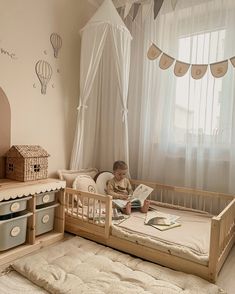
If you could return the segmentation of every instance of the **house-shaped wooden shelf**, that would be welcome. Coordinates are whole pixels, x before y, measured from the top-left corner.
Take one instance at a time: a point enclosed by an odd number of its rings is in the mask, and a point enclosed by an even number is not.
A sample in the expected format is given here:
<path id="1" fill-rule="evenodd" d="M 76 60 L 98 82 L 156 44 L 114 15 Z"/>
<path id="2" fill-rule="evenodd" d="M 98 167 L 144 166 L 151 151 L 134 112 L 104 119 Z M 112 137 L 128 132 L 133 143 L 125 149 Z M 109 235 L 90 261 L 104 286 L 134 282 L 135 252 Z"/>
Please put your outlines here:
<path id="1" fill-rule="evenodd" d="M 6 154 L 6 178 L 21 181 L 27 181 L 43 179 L 47 178 L 48 170 L 48 159 L 49 153 L 41 147 L 37 145 L 13 145 Z"/>

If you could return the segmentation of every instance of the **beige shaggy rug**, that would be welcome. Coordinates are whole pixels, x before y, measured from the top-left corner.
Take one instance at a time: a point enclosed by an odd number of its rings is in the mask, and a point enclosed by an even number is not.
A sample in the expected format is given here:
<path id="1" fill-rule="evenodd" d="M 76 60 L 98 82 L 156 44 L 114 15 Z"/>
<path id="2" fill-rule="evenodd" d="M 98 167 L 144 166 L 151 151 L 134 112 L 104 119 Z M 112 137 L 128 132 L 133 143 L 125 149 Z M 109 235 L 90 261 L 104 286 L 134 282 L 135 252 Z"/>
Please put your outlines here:
<path id="1" fill-rule="evenodd" d="M 12 271 L 0 277 L 0 293 L 3 294 L 48 294 L 48 292 L 37 286 L 28 280 L 18 273 L 14 271 Z"/>
<path id="2" fill-rule="evenodd" d="M 174 294 L 178 293 L 185 294 L 208 294 L 225 293 L 215 285 L 195 276 L 171 270 L 163 267 L 120 252 L 80 237 L 75 237 L 57 245 L 52 246 L 47 249 L 33 255 L 19 259 L 13 263 L 13 268 L 34 283 L 51 293 L 62 294 L 62 293 L 77 294 L 81 293 L 92 294 L 102 294 L 106 293 L 119 294 L 123 293 L 134 294 L 145 294 L 149 293 L 164 294 Z"/>

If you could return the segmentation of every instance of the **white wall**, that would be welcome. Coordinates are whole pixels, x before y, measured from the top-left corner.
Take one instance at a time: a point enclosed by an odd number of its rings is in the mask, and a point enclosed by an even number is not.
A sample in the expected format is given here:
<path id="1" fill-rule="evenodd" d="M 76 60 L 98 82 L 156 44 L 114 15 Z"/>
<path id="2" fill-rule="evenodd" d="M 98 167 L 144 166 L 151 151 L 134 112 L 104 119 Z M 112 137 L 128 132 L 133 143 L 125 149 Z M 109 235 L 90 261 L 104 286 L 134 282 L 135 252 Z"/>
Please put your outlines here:
<path id="1" fill-rule="evenodd" d="M 79 92 L 80 40 L 79 30 L 83 27 L 95 11 L 96 7 L 86 0 L 4 0 L 0 0 L 0 86 L 8 98 L 11 108 L 11 145 L 22 144 L 31 144 L 40 145 L 50 153 L 49 164 L 49 176 L 53 175 L 58 168 L 68 168 L 75 127 Z M 41 86 L 35 71 L 35 63 L 41 59 L 47 61 L 53 69 L 53 75 L 47 87 L 47 95 L 41 95 Z M 58 33 L 62 38 L 63 44 L 58 59 L 54 58 L 53 51 L 50 41 L 50 36 L 53 32 Z M 9 57 L 14 55 L 15 53 L 16 59 Z"/>

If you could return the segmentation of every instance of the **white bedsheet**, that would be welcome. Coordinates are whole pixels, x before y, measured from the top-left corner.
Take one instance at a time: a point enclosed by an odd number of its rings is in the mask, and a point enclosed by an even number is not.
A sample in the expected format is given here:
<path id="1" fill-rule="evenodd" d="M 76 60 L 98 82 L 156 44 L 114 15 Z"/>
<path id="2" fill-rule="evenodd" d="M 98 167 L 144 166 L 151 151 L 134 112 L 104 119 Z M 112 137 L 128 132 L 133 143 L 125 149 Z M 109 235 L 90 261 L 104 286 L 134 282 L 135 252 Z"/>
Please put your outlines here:
<path id="1" fill-rule="evenodd" d="M 87 294 L 101 294 L 105 293 L 119 294 L 123 293 L 130 294 L 177 294 L 211 294 L 224 293 L 217 286 L 197 277 L 168 269 L 152 263 L 144 261 L 138 258 L 134 258 L 128 255 L 88 240 L 79 237 L 75 237 L 67 241 L 50 247 L 46 250 L 15 261 L 13 265 L 14 269 L 25 276 L 33 282 L 51 293 L 63 294 L 67 293 L 72 294 L 86 293 Z"/>
<path id="2" fill-rule="evenodd" d="M 112 226 L 112 234 L 117 237 L 126 239 L 130 241 L 137 242 L 140 244 L 166 252 L 170 252 L 175 255 L 183 257 L 197 262 L 201 264 L 207 264 L 209 256 L 210 233 L 211 219 L 210 215 L 191 212 L 165 208 L 157 207 L 157 210 L 162 212 L 180 216 L 177 222 L 181 223 L 181 227 L 176 227 L 165 231 L 161 231 L 151 226 L 144 224 L 145 217 L 146 215 L 137 211 L 133 212 L 130 217 L 122 222 L 117 226 Z"/>

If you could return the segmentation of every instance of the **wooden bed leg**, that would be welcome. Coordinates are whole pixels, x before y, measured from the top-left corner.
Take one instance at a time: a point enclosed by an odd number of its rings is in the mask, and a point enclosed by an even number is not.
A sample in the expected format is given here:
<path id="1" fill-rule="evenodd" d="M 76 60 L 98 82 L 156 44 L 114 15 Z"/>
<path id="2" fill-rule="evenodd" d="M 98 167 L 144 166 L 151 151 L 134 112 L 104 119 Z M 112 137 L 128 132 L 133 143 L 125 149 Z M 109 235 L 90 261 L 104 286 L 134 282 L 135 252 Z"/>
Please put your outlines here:
<path id="1" fill-rule="evenodd" d="M 105 226 L 105 238 L 108 239 L 110 234 L 110 229 L 112 222 L 112 198 L 111 196 L 107 196 L 108 198 L 105 205 L 106 205 L 106 209 Z"/>
<path id="2" fill-rule="evenodd" d="M 219 249 L 220 229 L 220 219 L 216 217 L 213 217 L 211 221 L 211 227 L 210 242 L 209 261 L 209 266 L 208 264 L 209 272 L 209 280 L 214 283 L 216 282 L 217 276 L 217 267 L 219 256 Z"/>

